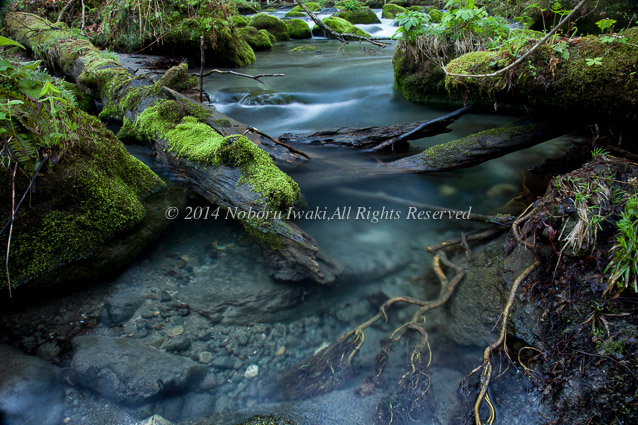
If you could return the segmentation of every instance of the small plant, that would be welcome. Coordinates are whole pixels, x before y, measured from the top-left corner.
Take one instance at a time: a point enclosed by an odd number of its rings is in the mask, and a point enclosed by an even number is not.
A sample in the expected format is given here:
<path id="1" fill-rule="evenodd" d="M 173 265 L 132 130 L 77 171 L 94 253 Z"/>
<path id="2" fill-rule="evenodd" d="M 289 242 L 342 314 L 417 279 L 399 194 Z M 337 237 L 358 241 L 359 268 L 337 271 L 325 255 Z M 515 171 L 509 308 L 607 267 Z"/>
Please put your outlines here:
<path id="1" fill-rule="evenodd" d="M 602 57 L 598 57 L 594 58 L 585 58 L 586 64 L 588 66 L 602 66 Z"/>
<path id="2" fill-rule="evenodd" d="M 417 38 L 425 33 L 425 26 L 431 23 L 431 17 L 427 14 L 421 12 L 408 10 L 406 13 L 398 14 L 397 17 L 397 22 L 399 27 L 393 36 L 394 39 L 398 34 L 402 34 L 404 38 L 407 38 L 410 42 L 414 42 Z"/>
<path id="3" fill-rule="evenodd" d="M 568 60 L 570 55 L 567 43 L 563 41 L 557 43 L 552 46 L 552 50 L 562 58 L 565 60 Z"/>
<path id="4" fill-rule="evenodd" d="M 362 4 L 357 0 L 346 0 L 344 3 L 344 10 L 350 11 L 354 11 L 358 10 L 362 8 Z"/>
<path id="5" fill-rule="evenodd" d="M 592 159 L 598 159 L 596 158 L 606 159 L 606 158 L 609 154 L 609 152 L 603 148 L 597 146 L 592 149 L 591 153 Z"/>
<path id="6" fill-rule="evenodd" d="M 620 219 L 617 223 L 618 232 L 616 236 L 616 243 L 612 249 L 612 253 L 613 257 L 605 269 L 605 273 L 610 273 L 610 277 L 608 282 L 607 293 L 611 292 L 615 285 L 622 291 L 627 288 L 631 288 L 634 292 L 638 292 L 638 195 L 633 195 L 628 199 L 626 203 Z"/>

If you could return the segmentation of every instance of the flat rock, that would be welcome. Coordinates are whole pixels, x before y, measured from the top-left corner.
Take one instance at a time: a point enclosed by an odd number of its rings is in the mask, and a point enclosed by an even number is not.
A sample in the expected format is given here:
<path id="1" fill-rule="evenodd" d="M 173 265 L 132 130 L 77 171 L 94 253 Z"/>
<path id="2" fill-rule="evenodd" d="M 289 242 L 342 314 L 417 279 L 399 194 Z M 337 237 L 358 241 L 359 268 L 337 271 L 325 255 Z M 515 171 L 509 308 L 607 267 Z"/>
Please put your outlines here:
<path id="1" fill-rule="evenodd" d="M 135 340 L 124 338 L 113 338 L 94 336 L 80 336 L 73 339 L 74 356 L 70 368 L 70 376 L 73 383 L 87 388 L 121 404 L 138 405 L 149 402 L 168 394 L 179 392 L 183 393 L 196 388 L 206 374 L 206 368 L 189 359 L 167 353 L 147 346 Z"/>
<path id="2" fill-rule="evenodd" d="M 15 425 L 57 425 L 62 423 L 64 407 L 65 392 L 60 369 L 35 356 L 29 356 L 10 346 L 0 345 L 0 404 L 0 423 Z"/>

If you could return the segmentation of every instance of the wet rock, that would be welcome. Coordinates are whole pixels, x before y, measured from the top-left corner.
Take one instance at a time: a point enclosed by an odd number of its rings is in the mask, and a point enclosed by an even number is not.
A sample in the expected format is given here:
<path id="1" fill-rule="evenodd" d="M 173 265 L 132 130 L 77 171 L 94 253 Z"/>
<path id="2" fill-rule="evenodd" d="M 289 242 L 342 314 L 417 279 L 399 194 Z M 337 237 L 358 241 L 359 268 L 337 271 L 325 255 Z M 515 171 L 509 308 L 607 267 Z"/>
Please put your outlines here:
<path id="1" fill-rule="evenodd" d="M 10 346 L 0 345 L 0 404 L 0 421 L 4 424 L 35 425 L 58 425 L 63 419 L 65 392 L 60 369 L 35 356 L 29 356 Z"/>
<path id="2" fill-rule="evenodd" d="M 131 318 L 142 304 L 145 296 L 139 293 L 138 288 L 126 288 L 128 289 L 123 289 L 113 295 L 109 300 L 105 302 L 101 317 L 102 323 L 105 325 L 113 325 L 122 323 Z"/>
<path id="3" fill-rule="evenodd" d="M 162 395 L 178 392 L 186 392 L 196 387 L 206 374 L 206 368 L 189 359 L 169 354 L 144 345 L 137 341 L 124 338 L 112 338 L 93 336 L 80 336 L 73 339 L 74 356 L 70 368 L 70 377 L 73 383 L 85 387 L 119 403 L 130 405 L 137 405 L 148 402 Z"/>
<path id="4" fill-rule="evenodd" d="M 166 330 L 166 335 L 170 337 L 175 337 L 183 334 L 184 332 L 184 327 L 180 325 L 181 326 L 175 326 Z"/>
<path id="5" fill-rule="evenodd" d="M 187 350 L 191 347 L 191 340 L 184 336 L 179 336 L 172 339 L 167 342 L 165 346 L 165 350 L 171 352 L 179 352 Z"/>
<path id="6" fill-rule="evenodd" d="M 291 309 L 302 301 L 303 289 L 294 286 L 278 284 L 267 278 L 260 279 L 252 275 L 248 275 L 242 280 L 241 275 L 248 272 L 237 270 L 232 276 L 233 281 L 222 279 L 194 279 L 188 286 L 181 288 L 178 297 L 180 302 L 189 305 L 191 310 L 198 313 L 214 323 L 224 323 L 240 325 L 251 323 L 265 323 L 293 319 L 299 314 Z M 251 264 L 247 270 L 255 269 Z M 235 284 L 241 280 L 242 285 Z"/>
<path id="7" fill-rule="evenodd" d="M 210 394 L 196 393 L 186 397 L 182 410 L 180 418 L 182 420 L 187 420 L 212 414 L 215 409 L 215 404 L 216 398 Z"/>
<path id="8" fill-rule="evenodd" d="M 510 255 L 506 256 L 503 248 L 504 238 L 500 238 L 473 250 L 474 259 L 470 268 L 460 256 L 452 260 L 466 268 L 466 273 L 446 307 L 449 314 L 447 325 L 448 336 L 460 345 L 472 345 L 485 346 L 490 344 L 498 335 L 498 323 L 512 284 L 521 272 L 534 262 L 533 254 L 529 250 L 517 249 Z M 514 312 L 510 322 L 517 337 L 525 340 L 532 345 L 541 343 L 539 339 L 534 336 L 533 324 L 520 319 L 520 305 L 515 305 Z"/>
<path id="9" fill-rule="evenodd" d="M 150 417 L 139 423 L 138 425 L 173 425 L 173 422 L 170 421 L 166 419 L 159 415 L 154 415 Z"/>
<path id="10" fill-rule="evenodd" d="M 213 355 L 211 352 L 207 351 L 204 351 L 199 354 L 199 361 L 202 363 L 206 364 L 211 363 L 213 359 Z"/>
<path id="11" fill-rule="evenodd" d="M 217 358 L 212 361 L 212 366 L 219 368 L 226 369 L 230 369 L 234 367 L 234 363 L 232 359 L 228 357 L 220 357 L 222 358 Z"/>

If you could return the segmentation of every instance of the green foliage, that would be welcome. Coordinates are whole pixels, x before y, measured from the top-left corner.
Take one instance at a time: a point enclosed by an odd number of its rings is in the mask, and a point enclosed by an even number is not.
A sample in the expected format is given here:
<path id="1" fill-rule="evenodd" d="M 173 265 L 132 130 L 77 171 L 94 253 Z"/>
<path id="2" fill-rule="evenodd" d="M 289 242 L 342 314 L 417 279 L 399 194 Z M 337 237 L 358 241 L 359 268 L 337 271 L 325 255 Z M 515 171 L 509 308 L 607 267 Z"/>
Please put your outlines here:
<path id="1" fill-rule="evenodd" d="M 586 65 L 590 67 L 593 66 L 602 66 L 602 57 L 597 57 L 593 58 L 585 58 L 586 64 Z"/>
<path id="2" fill-rule="evenodd" d="M 618 232 L 616 236 L 616 243 L 612 249 L 613 257 L 604 272 L 610 274 L 608 285 L 608 291 L 616 285 L 621 291 L 627 288 L 631 288 L 634 292 L 638 292 L 638 195 L 633 195 L 628 199 L 626 203 L 620 219 L 617 223 Z"/>
<path id="3" fill-rule="evenodd" d="M 354 11 L 358 10 L 364 6 L 357 0 L 345 0 L 343 8 L 348 11 Z"/>
<path id="4" fill-rule="evenodd" d="M 426 33 L 426 25 L 431 24 L 431 19 L 430 15 L 420 12 L 409 10 L 396 16 L 399 27 L 393 36 L 395 38 L 400 35 L 409 41 L 414 42 L 416 38 Z"/>

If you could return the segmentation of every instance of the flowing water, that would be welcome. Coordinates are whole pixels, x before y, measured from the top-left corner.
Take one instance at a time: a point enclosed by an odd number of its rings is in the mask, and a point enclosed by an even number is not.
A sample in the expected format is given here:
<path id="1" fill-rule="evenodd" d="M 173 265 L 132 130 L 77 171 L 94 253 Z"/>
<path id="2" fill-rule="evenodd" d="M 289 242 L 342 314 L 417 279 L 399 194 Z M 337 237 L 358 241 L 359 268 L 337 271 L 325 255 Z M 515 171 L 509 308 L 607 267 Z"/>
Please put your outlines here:
<path id="1" fill-rule="evenodd" d="M 127 424 L 156 412 L 174 421 L 216 414 L 218 424 L 233 423 L 225 414 L 236 412 L 247 414 L 282 412 L 306 424 L 372 424 L 376 402 L 390 389 L 405 365 L 405 346 L 399 347 L 387 367 L 387 386 L 364 398 L 352 392 L 373 371 L 371 363 L 379 348 L 379 341 L 413 314 L 411 308 L 391 310 L 389 320 L 369 329 L 352 379 L 333 393 L 295 402 L 278 401 L 280 394 L 272 385 L 285 368 L 297 363 L 375 314 L 379 305 L 388 297 L 404 295 L 422 298 L 435 296 L 437 289 L 426 247 L 480 227 L 465 220 L 418 220 L 409 215 L 411 205 L 427 204 L 491 214 L 521 188 L 521 170 L 565 150 L 570 140 L 558 140 L 542 146 L 513 154 L 467 170 L 431 175 L 398 175 L 356 179 L 351 177 L 359 165 L 391 158 L 343 148 L 300 146 L 314 158 L 306 164 L 286 170 L 299 182 L 308 210 L 325 211 L 330 220 L 321 215 L 297 221 L 329 255 L 344 265 L 344 272 L 334 287 L 272 282 L 259 250 L 247 239 L 240 225 L 224 219 L 178 220 L 148 254 L 113 281 L 3 318 L 3 341 L 61 366 L 71 377 L 64 386 L 63 416 L 69 424 Z M 392 45 L 380 50 L 353 42 L 345 47 L 333 40 L 317 38 L 276 44 L 271 51 L 258 53 L 256 63 L 239 71 L 246 73 L 284 73 L 285 77 L 264 79 L 263 86 L 252 80 L 226 75 L 212 75 L 204 84 L 217 110 L 273 135 L 346 126 L 359 127 L 429 119 L 448 113 L 452 108 L 417 105 L 406 101 L 393 90 Z M 151 359 L 160 350 L 202 367 L 206 376 L 194 386 L 171 391 L 132 404 L 118 399 L 117 387 L 81 376 L 76 358 L 68 371 L 73 354 L 96 346 L 108 357 L 111 337 L 134 341 L 142 358 Z M 482 347 L 460 345 L 445 334 L 445 314 L 433 313 L 430 318 L 433 361 L 431 370 L 435 407 L 430 418 L 420 423 L 457 423 L 461 405 L 455 391 L 463 376 L 480 362 Z M 453 132 L 412 143 L 412 152 L 510 121 L 515 117 L 498 114 L 468 114 L 452 125 Z M 500 423 L 536 423 L 533 394 L 522 395 L 518 422 L 506 418 Z M 121 375 L 130 377 L 131 383 L 119 383 L 135 393 L 145 387 L 143 374 L 152 372 L 132 367 Z M 364 27 L 375 35 L 393 34 L 392 22 L 384 21 L 382 25 Z M 99 337 L 91 342 L 76 342 L 71 350 L 69 335 L 86 334 Z M 308 44 L 318 47 L 316 53 L 290 53 L 291 48 Z M 193 196 L 189 208 L 206 208 L 206 204 Z M 379 193 L 405 199 L 401 203 L 386 201 Z M 335 212 L 351 207 L 350 217 Z M 106 401 L 97 392 L 117 402 Z"/>

